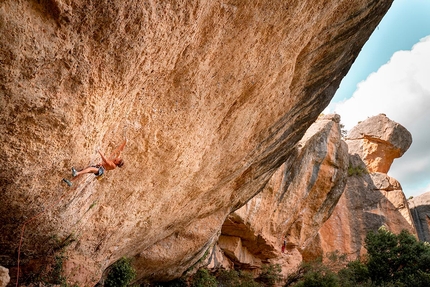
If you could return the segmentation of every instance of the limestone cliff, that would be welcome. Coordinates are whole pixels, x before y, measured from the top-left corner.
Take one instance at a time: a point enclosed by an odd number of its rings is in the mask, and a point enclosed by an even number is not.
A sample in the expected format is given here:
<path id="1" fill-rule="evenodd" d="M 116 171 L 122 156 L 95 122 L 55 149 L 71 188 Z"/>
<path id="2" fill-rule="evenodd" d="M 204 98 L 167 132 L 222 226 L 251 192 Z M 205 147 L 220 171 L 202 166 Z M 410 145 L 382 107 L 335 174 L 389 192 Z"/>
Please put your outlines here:
<path id="1" fill-rule="evenodd" d="M 2 148 L 0 159 L 0 229 L 0 265 L 10 268 L 12 277 L 16 276 L 17 254 L 20 249 L 23 281 L 36 274 L 57 254 L 63 254 L 65 276 L 69 282 L 84 286 L 94 285 L 108 266 L 123 256 L 132 257 L 140 279 L 168 280 L 178 276 L 199 260 L 217 239 L 226 217 L 262 190 L 278 168 L 295 156 L 295 146 L 329 101 L 363 45 L 393 1 L 321 1 L 188 1 L 102 0 L 98 1 L 62 0 L 21 1 L 6 0 L 0 2 L 0 144 Z M 61 183 L 61 178 L 69 176 L 71 165 L 80 168 L 99 162 L 98 149 L 108 154 L 127 134 L 128 142 L 123 155 L 126 162 L 125 167 L 110 172 L 99 182 L 91 175 L 86 175 L 75 181 L 71 189 Z M 305 228 L 302 235 L 294 235 L 299 245 L 314 231 Z M 302 215 L 303 222 L 310 219 L 311 214 Z"/>
<path id="2" fill-rule="evenodd" d="M 430 242 L 430 191 L 425 193 L 408 200 L 409 207 L 410 209 L 417 232 L 418 237 L 421 241 L 425 241 Z"/>
<path id="3" fill-rule="evenodd" d="M 415 229 L 405 196 L 399 182 L 386 174 L 394 159 L 405 153 L 412 141 L 410 133 L 402 126 L 390 120 L 384 114 L 369 118 L 356 126 L 349 133 L 346 140 L 349 150 L 349 174 L 344 192 L 330 219 L 325 222 L 309 251 L 313 257 L 336 251 L 347 254 L 352 261 L 359 256 L 365 254 L 364 241 L 367 232 L 376 230 L 384 224 L 391 232 L 398 233 L 403 229 L 409 230 L 412 234 L 416 234 Z"/>
<path id="4" fill-rule="evenodd" d="M 263 263 L 279 263 L 282 267 L 285 275 L 302 261 L 303 252 L 317 234 L 322 225 L 329 217 L 344 189 L 347 176 L 348 160 L 348 149 L 341 137 L 338 115 L 329 115 L 321 118 L 309 128 L 297 147 L 294 154 L 276 172 L 261 193 L 254 197 L 241 208 L 229 216 L 223 225 L 219 245 L 225 255 L 234 265 L 244 269 L 260 268 Z M 284 253 L 282 249 L 284 237 L 287 243 Z M 220 258 L 215 258 L 220 262 L 226 262 Z"/>

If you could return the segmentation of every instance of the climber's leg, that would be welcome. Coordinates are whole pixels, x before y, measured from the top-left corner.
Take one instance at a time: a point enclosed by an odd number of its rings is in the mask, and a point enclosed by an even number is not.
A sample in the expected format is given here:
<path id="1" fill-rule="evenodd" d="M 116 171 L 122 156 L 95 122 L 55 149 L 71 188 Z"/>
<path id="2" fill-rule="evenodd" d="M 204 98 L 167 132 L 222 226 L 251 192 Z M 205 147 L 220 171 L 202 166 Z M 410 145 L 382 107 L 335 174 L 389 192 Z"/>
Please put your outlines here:
<path id="1" fill-rule="evenodd" d="M 72 182 L 71 181 L 64 178 L 63 179 L 63 180 L 69 187 L 72 186 Z"/>
<path id="2" fill-rule="evenodd" d="M 75 178 L 76 177 L 83 174 L 90 173 L 97 174 L 99 170 L 99 168 L 91 166 L 89 167 L 88 167 L 80 171 L 76 171 L 73 167 L 72 170 L 72 174 Z"/>

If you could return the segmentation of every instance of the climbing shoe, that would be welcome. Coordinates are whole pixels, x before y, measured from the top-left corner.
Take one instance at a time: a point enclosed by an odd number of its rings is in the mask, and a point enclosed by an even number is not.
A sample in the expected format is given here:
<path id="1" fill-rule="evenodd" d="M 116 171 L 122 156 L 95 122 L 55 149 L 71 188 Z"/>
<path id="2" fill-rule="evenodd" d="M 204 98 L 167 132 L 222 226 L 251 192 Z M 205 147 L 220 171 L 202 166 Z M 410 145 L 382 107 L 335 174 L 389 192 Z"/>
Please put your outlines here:
<path id="1" fill-rule="evenodd" d="M 63 179 L 63 180 L 69 187 L 72 186 L 72 182 L 64 178 Z"/>
<path id="2" fill-rule="evenodd" d="M 72 170 L 72 174 L 74 178 L 75 177 L 77 176 L 77 172 L 75 168 L 73 166 L 71 170 Z"/>

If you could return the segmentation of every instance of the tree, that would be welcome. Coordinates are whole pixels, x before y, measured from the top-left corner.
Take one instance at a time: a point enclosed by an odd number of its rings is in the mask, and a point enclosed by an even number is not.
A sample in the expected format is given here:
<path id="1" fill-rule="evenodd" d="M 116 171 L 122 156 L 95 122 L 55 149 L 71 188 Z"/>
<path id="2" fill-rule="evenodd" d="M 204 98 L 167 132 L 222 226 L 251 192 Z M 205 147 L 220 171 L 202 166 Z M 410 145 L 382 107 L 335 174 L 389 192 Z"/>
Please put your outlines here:
<path id="1" fill-rule="evenodd" d="M 385 228 L 381 228 L 376 232 L 369 232 L 365 240 L 365 245 L 368 252 L 368 257 L 367 266 L 370 278 L 378 285 L 385 283 L 402 284 L 405 286 L 430 286 L 430 245 L 420 242 L 412 235 L 408 231 L 404 230 L 398 235 L 393 234 Z"/>
<path id="2" fill-rule="evenodd" d="M 130 282 L 134 279 L 136 275 L 136 271 L 134 269 L 131 264 L 131 260 L 127 258 L 123 257 L 118 261 L 114 263 L 111 270 L 110 270 L 105 282 L 105 287 L 123 287 L 128 286 Z"/>
<path id="3" fill-rule="evenodd" d="M 191 285 L 193 287 L 217 287 L 217 283 L 216 278 L 212 275 L 211 275 L 207 269 L 199 269 L 193 277 Z"/>

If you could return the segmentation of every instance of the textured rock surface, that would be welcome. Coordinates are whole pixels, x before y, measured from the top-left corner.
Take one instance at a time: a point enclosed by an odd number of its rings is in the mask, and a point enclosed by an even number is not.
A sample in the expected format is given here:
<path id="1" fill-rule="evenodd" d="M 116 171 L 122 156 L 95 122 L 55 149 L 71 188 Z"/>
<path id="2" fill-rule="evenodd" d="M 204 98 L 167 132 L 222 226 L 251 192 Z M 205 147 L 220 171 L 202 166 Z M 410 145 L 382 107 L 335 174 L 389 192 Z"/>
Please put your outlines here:
<path id="1" fill-rule="evenodd" d="M 6 287 L 7 285 L 10 281 L 9 270 L 6 268 L 2 266 L 0 266 L 0 287 Z"/>
<path id="2" fill-rule="evenodd" d="M 229 216 L 222 229 L 219 245 L 229 259 L 242 268 L 256 268 L 261 267 L 262 262 L 280 263 L 285 274 L 302 261 L 303 252 L 316 235 L 324 222 L 330 215 L 344 189 L 347 175 L 348 159 L 347 145 L 340 138 L 339 115 L 329 115 L 320 119 L 309 128 L 296 149 L 296 155 L 291 157 L 274 175 L 262 192 L 249 201 L 241 208 Z M 224 242 L 226 237 L 235 242 L 240 238 L 241 245 L 237 244 L 228 246 Z M 286 252 L 282 253 L 281 247 L 285 235 L 287 241 Z M 235 254 L 231 253 L 234 248 Z"/>
<path id="3" fill-rule="evenodd" d="M 350 153 L 359 155 L 365 163 L 370 172 L 378 172 L 387 173 L 394 159 L 401 157 L 410 146 L 412 142 L 412 137 L 409 131 L 399 124 L 389 119 L 383 114 L 379 114 L 379 115 L 369 118 L 352 128 L 347 137 L 347 141 Z"/>
<path id="4" fill-rule="evenodd" d="M 65 275 L 70 282 L 83 286 L 94 285 L 107 267 L 122 256 L 132 256 L 140 277 L 166 280 L 180 275 L 203 256 L 216 241 L 225 217 L 262 190 L 277 168 L 289 158 L 297 142 L 327 104 L 364 43 L 393 1 L 262 1 L 256 2 L 182 1 L 63 1 L 59 0 L 25 1 L 6 0 L 0 2 L 0 124 L 1 128 L 0 183 L 2 194 L 0 201 L 0 263 L 8 267 L 16 266 L 21 226 L 27 222 L 21 252 L 24 278 L 36 266 L 46 263 L 46 254 L 66 252 Z M 92 175 L 81 177 L 71 189 L 61 184 L 61 179 L 69 174 L 72 164 L 79 168 L 99 162 L 97 148 L 107 153 L 122 140 L 125 128 L 129 142 L 124 152 L 125 168 L 108 173 L 103 181 L 96 181 Z"/>
<path id="5" fill-rule="evenodd" d="M 430 191 L 408 200 L 409 207 L 414 221 L 418 236 L 421 241 L 425 241 L 430 242 Z"/>
<path id="6" fill-rule="evenodd" d="M 351 130 L 349 136 L 358 140 L 347 140 L 350 155 L 349 174 L 344 192 L 330 219 L 325 222 L 319 233 L 319 237 L 313 243 L 309 249 L 310 257 L 316 257 L 331 252 L 337 251 L 349 255 L 349 259 L 354 260 L 361 255 L 365 254 L 364 241 L 367 233 L 371 230 L 375 231 L 384 224 L 391 232 L 398 233 L 404 228 L 414 234 L 416 233 L 411 214 L 409 210 L 408 204 L 399 182 L 385 173 L 379 172 L 368 172 L 372 170 L 384 170 L 392 164 L 393 149 L 399 154 L 403 154 L 411 143 L 411 136 L 403 127 L 387 118 L 383 114 L 362 122 Z M 367 149 L 370 141 L 373 146 L 371 150 Z M 383 157 L 387 151 L 388 160 Z"/>

